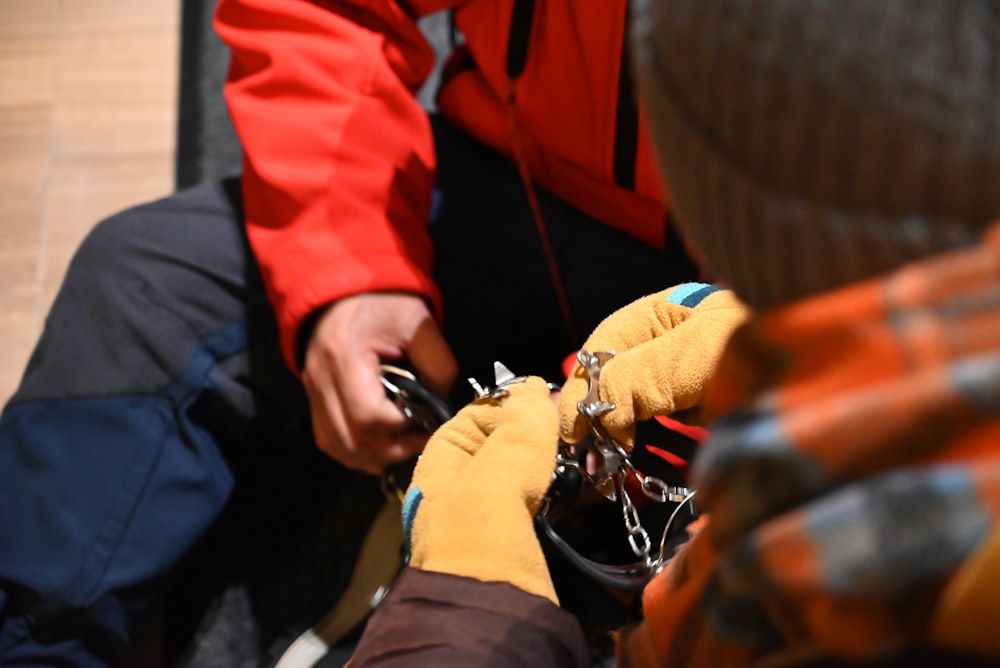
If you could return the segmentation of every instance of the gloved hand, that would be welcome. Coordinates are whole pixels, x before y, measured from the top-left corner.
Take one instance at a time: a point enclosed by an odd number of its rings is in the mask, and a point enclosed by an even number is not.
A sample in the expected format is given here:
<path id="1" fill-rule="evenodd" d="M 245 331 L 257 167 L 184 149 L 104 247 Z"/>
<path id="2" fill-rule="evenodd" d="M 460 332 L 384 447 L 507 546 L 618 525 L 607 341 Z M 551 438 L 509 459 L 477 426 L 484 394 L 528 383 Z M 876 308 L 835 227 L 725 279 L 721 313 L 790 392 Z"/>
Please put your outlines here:
<path id="1" fill-rule="evenodd" d="M 594 331 L 582 347 L 589 352 L 615 351 L 617 355 L 602 366 L 598 398 L 607 403 L 613 403 L 617 408 L 599 417 L 609 436 L 628 448 L 634 444 L 636 422 L 684 411 L 687 422 L 700 423 L 702 419 L 697 410 L 704 396 L 705 384 L 714 371 L 729 335 L 749 317 L 749 311 L 730 290 L 707 284 L 687 283 L 642 298 L 620 309 L 605 319 Z M 588 434 L 588 425 L 576 406 L 588 393 L 588 373 L 578 362 L 561 392 L 559 403 L 560 433 L 564 441 L 575 444 Z"/>
<path id="2" fill-rule="evenodd" d="M 558 602 L 534 528 L 534 517 L 550 484 L 557 454 L 557 415 L 545 380 L 532 376 L 524 382 L 508 386 L 509 395 L 500 402 L 480 398 L 467 406 L 434 433 L 418 462 L 403 507 L 404 530 L 411 549 L 410 565 L 421 569 L 469 577 L 484 581 L 507 581 L 525 591 Z"/>

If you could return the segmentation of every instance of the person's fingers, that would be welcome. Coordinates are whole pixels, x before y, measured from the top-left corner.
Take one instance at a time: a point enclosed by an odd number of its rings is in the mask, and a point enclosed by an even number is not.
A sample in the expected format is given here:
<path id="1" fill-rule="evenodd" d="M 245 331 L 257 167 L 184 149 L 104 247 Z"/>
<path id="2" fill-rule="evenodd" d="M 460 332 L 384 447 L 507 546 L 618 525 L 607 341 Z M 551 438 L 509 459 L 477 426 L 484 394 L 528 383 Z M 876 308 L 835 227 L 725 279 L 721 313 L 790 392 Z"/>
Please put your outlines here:
<path id="1" fill-rule="evenodd" d="M 303 381 L 310 407 L 310 414 L 314 441 L 320 450 L 337 461 L 351 468 L 371 473 L 377 473 L 380 469 L 379 464 L 373 459 L 346 447 L 345 440 L 341 437 L 335 424 L 334 414 L 339 410 L 335 403 L 330 403 L 331 396 L 320 387 L 321 380 L 307 370 L 303 375 Z"/>
<path id="2" fill-rule="evenodd" d="M 412 337 L 408 332 L 418 328 L 412 323 L 431 318 L 422 300 L 412 295 L 390 294 L 367 294 L 344 299 L 330 307 L 319 319 L 307 349 L 303 380 L 309 395 L 317 444 L 323 451 L 348 466 L 375 473 L 385 465 L 413 457 L 421 451 L 427 439 L 426 435 L 411 432 L 412 425 L 396 404 L 387 396 L 380 378 L 380 365 L 383 359 L 398 359 L 404 355 Z M 450 351 L 445 347 L 444 359 L 450 359 Z"/>
<path id="3" fill-rule="evenodd" d="M 684 410 L 687 421 L 704 419 L 703 411 L 690 412 L 702 406 L 707 386 L 733 330 L 742 322 L 741 310 L 719 310 L 705 312 L 683 322 L 664 335 L 629 350 L 610 361 L 601 373 L 601 400 L 616 404 L 616 409 L 602 416 L 600 420 L 610 435 L 623 444 L 634 442 L 635 424 L 658 415 L 671 415 Z"/>
<path id="4" fill-rule="evenodd" d="M 468 480 L 494 481 L 493 489 L 483 489 L 483 494 L 508 495 L 526 501 L 532 511 L 536 510 L 551 482 L 558 447 L 557 412 L 550 400 L 547 383 L 539 377 L 529 377 L 526 381 L 509 387 L 509 395 L 504 400 L 496 427 L 486 439 L 462 475 Z M 498 476 L 497 471 L 504 471 L 503 476 Z"/>
<path id="5" fill-rule="evenodd" d="M 410 426 L 410 422 L 395 403 L 386 395 L 385 388 L 380 379 L 380 360 L 373 351 L 357 350 L 340 358 L 333 370 L 335 384 L 339 391 L 341 410 L 345 413 L 344 420 L 351 423 L 351 430 L 389 434 L 403 431 Z"/>
<path id="6" fill-rule="evenodd" d="M 494 430 L 501 415 L 502 407 L 496 402 L 484 399 L 475 401 L 462 408 L 456 415 L 434 432 L 418 462 L 414 477 L 415 481 L 422 470 L 440 472 L 458 472 L 477 452 L 490 433 Z"/>
<path id="7" fill-rule="evenodd" d="M 328 455 L 348 467 L 374 474 L 380 473 L 386 465 L 411 459 L 421 452 L 427 440 L 427 435 L 415 432 L 387 432 L 380 428 L 361 429 L 350 422 L 350 414 L 344 410 L 336 396 L 328 393 L 325 397 L 313 383 L 305 383 L 310 405 L 314 436 L 317 446 Z"/>
<path id="8" fill-rule="evenodd" d="M 612 352 L 617 355 L 642 344 L 668 331 L 676 323 L 662 307 L 664 293 L 655 293 L 641 298 L 619 309 L 604 319 L 587 338 L 582 348 L 591 353 Z M 567 443 L 577 443 L 589 434 L 590 429 L 586 420 L 579 412 L 577 404 L 587 396 L 590 386 L 589 374 L 584 366 L 577 362 L 563 386 L 558 408 L 560 437 Z"/>
<path id="9" fill-rule="evenodd" d="M 685 300 L 672 300 L 677 289 L 687 296 L 692 286 L 678 286 L 667 291 L 643 298 L 621 309 L 604 321 L 583 346 L 588 351 L 614 350 L 616 355 L 602 364 L 599 382 L 599 399 L 616 408 L 601 415 L 599 419 L 609 435 L 626 447 L 634 441 L 635 423 L 652 417 L 696 409 L 686 419 L 705 419 L 700 408 L 706 385 L 733 330 L 746 320 L 749 312 L 730 291 L 710 286 L 698 286 L 694 294 L 705 293 L 699 302 L 688 305 Z M 589 392 L 589 377 L 585 368 L 578 363 L 563 388 L 559 403 L 560 433 L 563 440 L 575 444 L 587 435 L 590 427 L 577 409 L 577 404 Z"/>
<path id="10" fill-rule="evenodd" d="M 430 390 L 442 396 L 447 396 L 458 374 L 458 364 L 450 348 L 436 324 L 429 316 L 420 322 L 413 333 L 411 341 L 406 348 L 405 354 L 419 376 L 422 383 Z"/>
<path id="11" fill-rule="evenodd" d="M 308 360 L 303 376 L 312 414 L 315 439 L 319 448 L 345 465 L 376 474 L 387 464 L 407 459 L 420 453 L 427 436 L 408 432 L 409 422 L 394 403 L 386 397 L 378 373 L 377 358 L 370 354 L 366 364 L 364 356 L 350 355 L 338 362 L 323 346 L 316 346 L 310 352 L 312 358 Z"/>
<path id="12" fill-rule="evenodd" d="M 569 444 L 577 443 L 588 435 L 589 429 L 586 421 L 580 413 L 578 407 L 578 402 L 585 398 L 589 390 L 588 374 L 582 365 L 577 362 L 572 373 L 562 387 L 558 401 L 559 431 L 561 439 Z"/>
<path id="13" fill-rule="evenodd" d="M 482 444 L 494 428 L 501 411 L 501 406 L 487 400 L 478 400 L 463 408 L 458 414 L 439 428 L 429 440 L 414 469 L 411 486 L 407 493 L 407 498 L 417 498 L 422 507 L 439 503 L 445 508 L 453 507 L 452 512 L 461 512 L 449 499 L 469 481 L 465 473 Z M 415 562 L 419 564 L 423 557 L 418 549 L 414 554 Z M 467 499 L 461 499 L 460 503 L 468 503 Z M 421 534 L 414 524 L 414 531 Z"/>

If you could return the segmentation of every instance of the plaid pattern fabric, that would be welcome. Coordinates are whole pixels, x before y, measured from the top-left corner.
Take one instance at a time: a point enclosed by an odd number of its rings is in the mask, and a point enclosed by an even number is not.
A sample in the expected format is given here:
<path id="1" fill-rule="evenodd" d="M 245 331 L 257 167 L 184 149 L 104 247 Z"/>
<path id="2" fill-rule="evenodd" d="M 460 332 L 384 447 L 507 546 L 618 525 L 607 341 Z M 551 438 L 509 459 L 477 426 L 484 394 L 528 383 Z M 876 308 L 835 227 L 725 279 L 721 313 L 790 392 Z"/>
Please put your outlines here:
<path id="1" fill-rule="evenodd" d="M 735 335 L 721 363 L 709 400 L 722 412 L 693 468 L 699 506 L 710 518 L 663 575 L 652 582 L 645 595 L 646 622 L 621 638 L 622 665 L 733 666 L 782 655 L 820 655 L 862 659 L 884 657 L 923 644 L 939 595 L 956 571 L 998 527 L 1000 496 L 1000 224 L 979 247 L 915 263 L 887 276 L 763 313 Z"/>

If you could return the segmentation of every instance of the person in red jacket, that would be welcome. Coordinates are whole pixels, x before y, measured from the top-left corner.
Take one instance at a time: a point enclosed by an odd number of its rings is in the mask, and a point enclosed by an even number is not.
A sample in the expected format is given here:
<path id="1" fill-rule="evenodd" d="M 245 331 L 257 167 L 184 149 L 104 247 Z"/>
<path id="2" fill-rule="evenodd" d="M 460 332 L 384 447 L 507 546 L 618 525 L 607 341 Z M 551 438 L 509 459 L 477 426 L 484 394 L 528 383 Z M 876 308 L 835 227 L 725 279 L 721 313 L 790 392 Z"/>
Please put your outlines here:
<path id="1" fill-rule="evenodd" d="M 609 267 L 583 267 L 588 277 L 564 276 L 567 250 L 552 248 L 551 212 L 536 199 L 542 186 L 591 217 L 659 249 L 668 245 L 667 207 L 648 149 L 645 124 L 637 109 L 626 54 L 626 2 L 558 3 L 508 0 L 484 2 L 409 2 L 405 11 L 391 2 L 371 2 L 332 12 L 322 4 L 243 0 L 222 1 L 217 16 L 218 33 L 234 50 L 226 95 L 245 154 L 244 197 L 248 234 L 278 318 L 283 354 L 292 368 L 301 371 L 313 408 L 319 446 L 343 462 L 376 470 L 386 457 L 415 453 L 419 439 L 400 440 L 398 411 L 381 397 L 375 369 L 380 358 L 403 353 L 436 390 L 447 388 L 455 373 L 445 341 L 434 335 L 434 316 L 442 316 L 443 303 L 458 313 L 446 320 L 446 327 L 471 323 L 479 331 L 446 338 L 479 343 L 454 343 L 460 358 L 470 344 L 497 356 L 508 353 L 503 337 L 491 337 L 477 320 L 489 293 L 444 285 L 444 300 L 432 276 L 431 238 L 478 259 L 462 268 L 465 280 L 510 281 L 509 264 L 520 261 L 482 225 L 464 221 L 461 241 L 426 227 L 435 175 L 435 135 L 414 94 L 434 64 L 431 51 L 412 18 L 450 6 L 466 44 L 449 58 L 437 101 L 446 122 L 513 160 L 528 188 L 530 211 L 552 270 L 553 309 L 575 333 L 597 323 L 575 295 L 578 279 L 600 284 Z M 563 348 L 546 351 L 549 369 L 576 342 L 562 331 L 547 330 L 544 337 Z M 683 255 L 667 278 L 693 276 Z M 584 229 L 572 229 L 581 244 L 588 243 Z M 319 270 L 335 263 L 337 271 Z"/>
<path id="2" fill-rule="evenodd" d="M 253 609 L 267 609 L 258 644 L 266 648 L 303 617 L 319 616 L 345 578 L 355 544 L 381 495 L 374 473 L 418 453 L 425 442 L 383 392 L 378 367 L 384 360 L 407 364 L 434 390 L 448 393 L 459 374 L 484 378 L 498 359 L 514 370 L 558 380 L 561 361 L 606 314 L 642 295 L 696 277 L 698 270 L 673 232 L 629 76 L 626 1 L 483 0 L 453 1 L 221 0 L 216 15 L 216 30 L 233 51 L 226 97 L 245 156 L 241 179 L 206 184 L 118 214 L 96 226 L 75 255 L 20 386 L 0 418 L 0 665 L 107 665 L 117 663 L 151 609 L 163 602 L 169 615 L 180 599 L 200 610 L 223 582 L 245 583 Z M 430 118 L 413 97 L 433 65 L 433 53 L 416 24 L 418 17 L 447 8 L 464 40 L 447 64 L 436 115 Z M 302 581 L 303 563 L 322 563 L 324 578 Z M 332 526 L 341 527 L 337 540 L 315 537 Z M 305 602 L 281 598 L 289 590 L 306 592 Z M 267 605 L 257 602 L 261 592 L 278 592 Z"/>

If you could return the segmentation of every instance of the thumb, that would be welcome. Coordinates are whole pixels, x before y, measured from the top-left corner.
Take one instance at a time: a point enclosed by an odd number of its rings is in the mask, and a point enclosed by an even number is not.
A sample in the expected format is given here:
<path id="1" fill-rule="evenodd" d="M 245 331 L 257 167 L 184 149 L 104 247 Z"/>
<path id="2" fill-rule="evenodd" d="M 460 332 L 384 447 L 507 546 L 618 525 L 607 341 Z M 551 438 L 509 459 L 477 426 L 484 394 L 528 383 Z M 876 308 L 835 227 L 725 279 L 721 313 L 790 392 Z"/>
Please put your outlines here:
<path id="1" fill-rule="evenodd" d="M 425 499 L 432 503 L 437 498 L 446 495 L 460 477 L 500 419 L 501 407 L 492 401 L 482 399 L 465 406 L 458 414 L 435 431 L 429 440 L 414 469 L 411 483 L 404 498 L 402 517 L 405 540 L 412 549 L 412 564 L 419 567 L 424 557 L 424 551 L 419 549 L 420 537 L 415 527 L 417 514 Z"/>
<path id="2" fill-rule="evenodd" d="M 458 373 L 458 365 L 453 353 L 433 319 L 428 317 L 420 323 L 406 349 L 406 354 L 410 362 L 428 388 L 440 395 L 446 396 L 450 390 Z"/>

